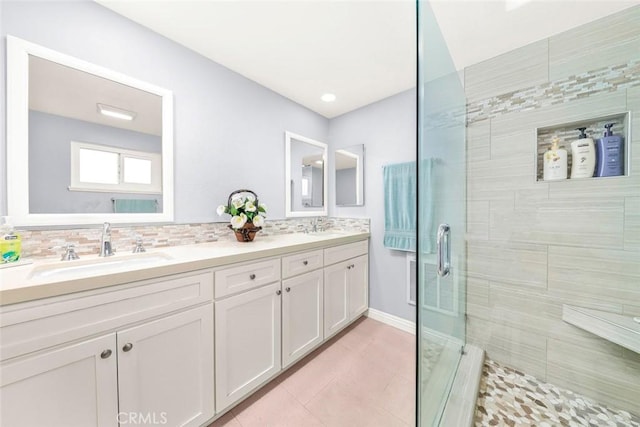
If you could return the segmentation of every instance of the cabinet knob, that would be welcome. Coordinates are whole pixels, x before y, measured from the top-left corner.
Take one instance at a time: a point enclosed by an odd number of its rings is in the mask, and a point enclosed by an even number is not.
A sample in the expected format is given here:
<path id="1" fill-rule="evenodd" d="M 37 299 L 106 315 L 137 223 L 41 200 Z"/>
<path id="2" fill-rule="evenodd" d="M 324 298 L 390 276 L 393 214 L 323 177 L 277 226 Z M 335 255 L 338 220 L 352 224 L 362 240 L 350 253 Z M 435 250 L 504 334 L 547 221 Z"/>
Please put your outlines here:
<path id="1" fill-rule="evenodd" d="M 255 274 L 250 274 L 249 278 L 251 279 L 249 280 L 255 280 L 256 276 Z"/>
<path id="2" fill-rule="evenodd" d="M 102 351 L 100 356 L 102 359 L 106 359 L 110 357 L 112 353 L 113 352 L 109 349 L 105 349 L 107 350 Z"/>
<path id="3" fill-rule="evenodd" d="M 128 352 L 133 348 L 133 344 L 132 343 L 128 343 L 124 345 L 122 349 L 124 352 Z"/>
<path id="4" fill-rule="evenodd" d="M 303 260 L 303 265 L 306 265 L 304 266 L 308 265 L 308 261 L 306 259 L 304 262 Z"/>
<path id="5" fill-rule="evenodd" d="M 276 292 L 277 295 L 281 295 L 281 290 L 278 289 Z"/>
<path id="6" fill-rule="evenodd" d="M 289 287 L 287 287 L 285 288 L 286 292 L 290 292 L 291 290 L 291 288 Z"/>
<path id="7" fill-rule="evenodd" d="M 353 266 L 349 265 L 348 264 L 347 269 L 351 269 L 352 267 Z"/>

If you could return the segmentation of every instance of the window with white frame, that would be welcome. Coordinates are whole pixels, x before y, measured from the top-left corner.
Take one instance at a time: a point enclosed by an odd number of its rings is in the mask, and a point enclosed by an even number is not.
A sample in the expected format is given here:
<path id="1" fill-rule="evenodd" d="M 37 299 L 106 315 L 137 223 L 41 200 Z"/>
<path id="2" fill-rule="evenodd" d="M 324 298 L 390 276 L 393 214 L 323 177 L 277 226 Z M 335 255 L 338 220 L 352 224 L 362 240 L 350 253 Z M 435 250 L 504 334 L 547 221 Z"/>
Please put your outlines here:
<path id="1" fill-rule="evenodd" d="M 71 141 L 71 179 L 69 190 L 76 191 L 133 193 L 161 193 L 161 153 L 156 153 L 131 150 L 115 147 L 75 141 Z"/>

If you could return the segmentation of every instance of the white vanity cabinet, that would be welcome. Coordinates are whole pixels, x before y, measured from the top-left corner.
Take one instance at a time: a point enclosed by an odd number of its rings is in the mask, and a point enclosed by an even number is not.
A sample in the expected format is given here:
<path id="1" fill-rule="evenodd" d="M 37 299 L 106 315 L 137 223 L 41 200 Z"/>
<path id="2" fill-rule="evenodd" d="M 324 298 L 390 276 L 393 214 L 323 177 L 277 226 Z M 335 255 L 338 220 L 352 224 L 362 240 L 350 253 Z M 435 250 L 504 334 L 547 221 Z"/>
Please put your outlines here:
<path id="1" fill-rule="evenodd" d="M 325 249 L 325 263 L 335 263 L 324 268 L 324 335 L 326 339 L 334 335 L 349 323 L 367 310 L 368 305 L 368 250 L 368 242 L 364 241 Z"/>
<path id="2" fill-rule="evenodd" d="M 18 427 L 52 425 L 77 426 L 117 426 L 121 424 L 187 426 L 199 426 L 214 416 L 213 327 L 213 273 L 196 273 L 128 284 L 98 291 L 90 291 L 26 303 L 4 309 L 0 313 L 0 331 L 2 335 L 3 359 L 0 363 L 0 424 L 4 427 Z"/>
<path id="3" fill-rule="evenodd" d="M 281 368 L 281 296 L 280 281 L 241 293 L 215 302 L 215 319 L 216 413 L 221 412 L 261 384 L 279 372 Z"/>
<path id="4" fill-rule="evenodd" d="M 116 349 L 116 334 L 107 335 L 51 350 L 44 351 L 39 354 L 2 363 L 0 370 L 0 424 L 4 427 L 56 426 L 82 427 L 93 426 L 106 427 L 117 426 L 118 401 Z"/>
<path id="5" fill-rule="evenodd" d="M 324 279 L 322 269 L 287 279 L 282 282 L 282 362 L 284 369 L 302 357 L 322 342 L 324 338 L 323 307 L 323 287 Z"/>

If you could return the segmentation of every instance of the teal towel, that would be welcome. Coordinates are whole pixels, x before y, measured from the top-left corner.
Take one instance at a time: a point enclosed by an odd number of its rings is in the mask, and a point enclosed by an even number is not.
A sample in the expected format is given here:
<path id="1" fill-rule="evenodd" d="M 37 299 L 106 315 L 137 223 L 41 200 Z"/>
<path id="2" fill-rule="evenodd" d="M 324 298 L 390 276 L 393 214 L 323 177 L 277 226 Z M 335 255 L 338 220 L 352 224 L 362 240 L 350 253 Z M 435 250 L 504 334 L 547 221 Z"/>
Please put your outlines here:
<path id="1" fill-rule="evenodd" d="M 384 246 L 391 249 L 410 251 L 415 251 L 416 245 L 416 203 L 417 193 L 416 162 L 403 163 L 384 166 L 384 198 L 385 220 Z"/>
<path id="2" fill-rule="evenodd" d="M 157 213 L 157 201 L 154 199 L 113 199 L 114 209 L 114 213 Z"/>
<path id="3" fill-rule="evenodd" d="M 421 162 L 420 175 L 420 187 L 417 186 L 417 179 L 416 162 L 388 165 L 384 167 L 384 197 L 385 221 L 384 246 L 391 249 L 410 251 L 416 251 L 416 235 L 417 195 L 420 191 L 421 212 L 420 231 L 422 237 L 420 242 L 422 253 L 433 253 L 435 246 L 435 238 L 432 233 L 433 213 L 433 192 L 431 175 L 433 163 L 432 159 L 426 159 Z"/>

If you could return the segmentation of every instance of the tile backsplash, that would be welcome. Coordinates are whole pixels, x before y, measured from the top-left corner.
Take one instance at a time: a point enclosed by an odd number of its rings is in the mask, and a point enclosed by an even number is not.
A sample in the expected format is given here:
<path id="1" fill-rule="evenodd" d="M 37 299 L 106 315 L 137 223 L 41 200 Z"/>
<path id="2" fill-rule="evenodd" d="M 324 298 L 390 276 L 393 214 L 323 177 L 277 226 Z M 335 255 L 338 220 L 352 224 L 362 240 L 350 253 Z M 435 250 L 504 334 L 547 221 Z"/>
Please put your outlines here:
<path id="1" fill-rule="evenodd" d="M 142 238 L 144 246 L 148 248 L 184 245 L 202 243 L 220 240 L 234 241 L 235 238 L 227 226 L 227 222 L 208 223 L 124 226 L 112 225 L 112 244 L 117 251 L 130 252 L 134 247 L 137 236 Z M 75 244 L 77 254 L 94 254 L 98 252 L 101 234 L 101 225 L 90 228 L 56 229 L 19 229 L 15 231 L 22 236 L 22 249 L 24 258 L 43 257 L 57 257 L 63 252 L 60 247 L 69 243 Z M 293 218 L 278 220 L 267 220 L 258 236 L 276 235 L 303 232 L 314 218 Z M 330 229 L 348 231 L 369 231 L 370 220 L 366 218 L 346 218 L 331 217 L 319 219 L 325 230 Z"/>

